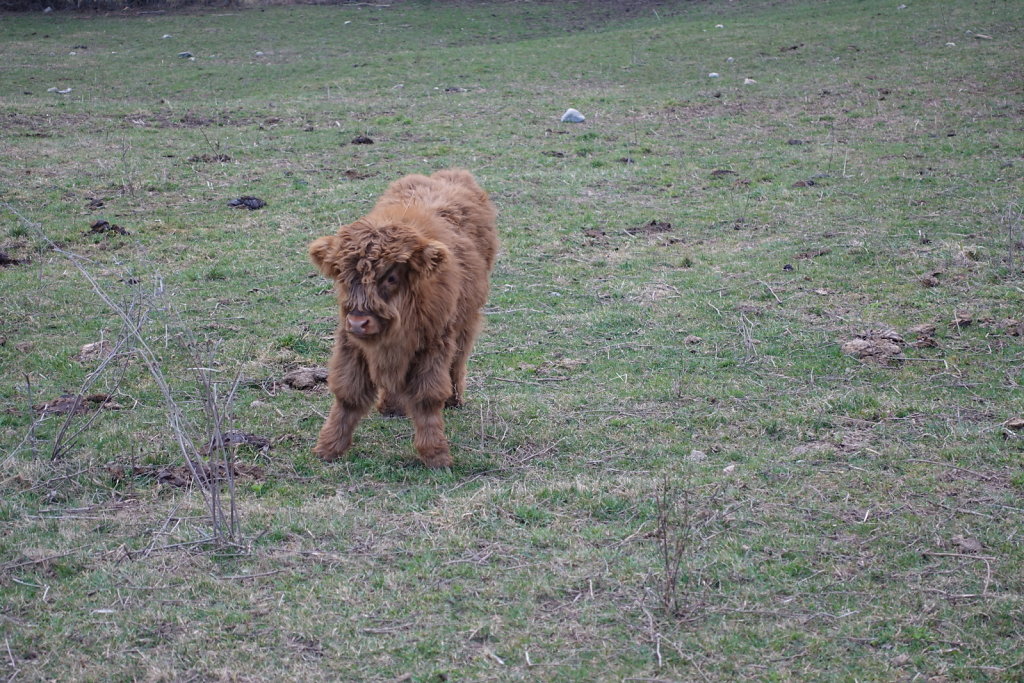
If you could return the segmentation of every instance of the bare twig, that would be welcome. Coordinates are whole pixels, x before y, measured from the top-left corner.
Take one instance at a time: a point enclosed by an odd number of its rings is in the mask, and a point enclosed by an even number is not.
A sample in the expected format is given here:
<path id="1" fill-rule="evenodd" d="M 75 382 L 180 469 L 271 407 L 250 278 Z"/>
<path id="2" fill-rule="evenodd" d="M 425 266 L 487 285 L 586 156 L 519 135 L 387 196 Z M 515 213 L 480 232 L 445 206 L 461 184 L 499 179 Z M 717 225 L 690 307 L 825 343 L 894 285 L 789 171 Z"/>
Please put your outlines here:
<path id="1" fill-rule="evenodd" d="M 916 462 L 946 467 L 967 473 L 986 481 L 991 481 L 994 477 L 972 470 L 948 463 L 918 458 L 908 458 L 907 462 Z"/>
<path id="2" fill-rule="evenodd" d="M 59 246 L 46 235 L 40 224 L 30 221 L 7 202 L 5 207 L 23 221 L 54 252 L 66 257 L 85 279 L 99 298 L 122 322 L 121 334 L 116 351 L 130 344 L 147 369 L 162 396 L 168 423 L 180 454 L 204 498 L 213 529 L 213 539 L 221 543 L 235 544 L 240 528 L 234 497 L 233 467 L 223 439 L 223 423 L 234 397 L 241 378 L 237 376 L 222 407 L 218 400 L 215 382 L 211 379 L 208 368 L 213 365 L 212 358 L 199 358 L 198 345 L 187 325 L 181 325 L 190 342 L 188 346 L 193 355 L 193 367 L 204 398 L 204 410 L 209 426 L 206 442 L 208 449 L 200 450 L 191 434 L 190 424 L 162 368 L 160 355 L 156 353 L 143 333 L 144 325 L 153 309 L 141 289 L 136 290 L 133 298 L 123 305 L 117 303 L 92 274 L 87 266 L 88 260 Z M 59 457 L 92 423 L 91 419 L 69 438 L 65 439 L 74 410 L 55 438 L 53 457 Z M 214 458 L 223 459 L 229 498 L 227 512 L 223 507 L 220 495 L 220 468 L 215 466 Z M 116 354 L 112 354 L 86 379 L 86 386 L 97 380 Z M 161 297 L 164 292 L 162 281 L 158 276 L 152 296 Z M 210 467 L 203 467 L 198 459 L 201 451 L 211 457 Z M 165 307 L 169 312 L 174 314 L 173 308 Z"/>

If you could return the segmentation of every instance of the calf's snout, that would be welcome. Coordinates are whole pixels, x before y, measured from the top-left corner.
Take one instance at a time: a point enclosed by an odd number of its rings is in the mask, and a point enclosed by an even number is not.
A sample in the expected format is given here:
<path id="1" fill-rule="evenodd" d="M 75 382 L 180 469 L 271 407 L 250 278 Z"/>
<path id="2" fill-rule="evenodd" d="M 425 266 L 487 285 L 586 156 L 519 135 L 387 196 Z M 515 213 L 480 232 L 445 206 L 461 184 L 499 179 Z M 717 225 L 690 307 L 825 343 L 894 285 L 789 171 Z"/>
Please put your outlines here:
<path id="1" fill-rule="evenodd" d="M 379 333 L 381 328 L 379 321 L 375 317 L 358 312 L 354 312 L 346 315 L 346 322 L 349 332 L 358 337 L 365 337 L 374 335 Z"/>

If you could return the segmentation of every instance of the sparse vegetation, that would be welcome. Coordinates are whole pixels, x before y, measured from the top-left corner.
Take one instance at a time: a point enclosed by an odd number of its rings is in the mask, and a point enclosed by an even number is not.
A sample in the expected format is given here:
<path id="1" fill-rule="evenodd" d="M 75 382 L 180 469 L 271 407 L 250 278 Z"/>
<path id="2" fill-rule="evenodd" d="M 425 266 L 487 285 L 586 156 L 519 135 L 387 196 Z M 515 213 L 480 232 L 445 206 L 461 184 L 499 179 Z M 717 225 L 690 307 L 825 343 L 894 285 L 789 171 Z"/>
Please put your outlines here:
<path id="1" fill-rule="evenodd" d="M 1014 3 L 799 2 L 736 3 L 411 2 L 149 14 L 7 14 L 0 23 L 0 367 L 0 665 L 13 680 L 180 679 L 350 680 L 1020 680 L 1022 666 L 1024 472 L 1024 236 L 1021 215 L 1024 80 L 1020 12 Z M 445 416 L 457 466 L 433 473 L 416 463 L 409 422 L 372 416 L 360 425 L 350 461 L 324 465 L 310 451 L 330 403 L 322 381 L 336 315 L 329 287 L 306 260 L 307 242 L 366 212 L 391 179 L 456 165 L 471 169 L 499 206 L 502 243 L 484 332 L 471 359 L 466 408 Z M 568 106 L 587 115 L 583 125 L 557 121 Z M 257 211 L 227 205 L 243 196 L 266 201 Z"/>

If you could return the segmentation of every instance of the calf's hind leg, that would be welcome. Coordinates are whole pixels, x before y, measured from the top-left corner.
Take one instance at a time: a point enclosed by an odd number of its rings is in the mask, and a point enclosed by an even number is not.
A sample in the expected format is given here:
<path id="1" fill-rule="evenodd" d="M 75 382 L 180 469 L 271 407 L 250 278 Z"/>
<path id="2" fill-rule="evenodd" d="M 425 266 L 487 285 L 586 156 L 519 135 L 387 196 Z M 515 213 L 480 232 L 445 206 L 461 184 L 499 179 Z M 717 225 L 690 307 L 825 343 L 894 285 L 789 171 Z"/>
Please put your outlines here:
<path id="1" fill-rule="evenodd" d="M 476 337 L 481 327 L 481 322 L 478 315 L 476 320 L 470 322 L 467 327 L 459 336 L 450 371 L 450 375 L 452 387 L 452 392 L 445 402 L 445 408 L 460 408 L 463 404 L 466 386 L 467 365 L 469 356 Z"/>

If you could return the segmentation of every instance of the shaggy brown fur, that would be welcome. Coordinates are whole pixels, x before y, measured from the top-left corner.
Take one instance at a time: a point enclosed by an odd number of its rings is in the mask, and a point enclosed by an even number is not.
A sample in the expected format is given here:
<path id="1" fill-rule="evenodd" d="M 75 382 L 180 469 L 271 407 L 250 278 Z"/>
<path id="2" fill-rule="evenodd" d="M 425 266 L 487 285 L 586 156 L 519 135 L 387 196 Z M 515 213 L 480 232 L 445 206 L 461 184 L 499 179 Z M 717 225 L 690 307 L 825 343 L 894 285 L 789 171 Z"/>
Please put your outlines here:
<path id="1" fill-rule="evenodd" d="M 324 275 L 336 282 L 340 313 L 327 380 L 335 400 L 313 452 L 326 461 L 342 456 L 351 445 L 353 430 L 377 397 L 381 413 L 409 414 L 415 426 L 414 445 L 426 467 L 447 467 L 452 463 L 441 414 L 443 406 L 461 406 L 465 385 L 467 359 L 483 320 L 480 312 L 489 292 L 489 276 L 498 246 L 495 208 L 469 172 L 462 170 L 442 170 L 430 176 L 411 175 L 392 183 L 368 215 L 339 229 L 336 235 L 318 238 L 308 246 L 311 258 Z"/>

